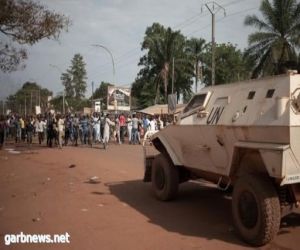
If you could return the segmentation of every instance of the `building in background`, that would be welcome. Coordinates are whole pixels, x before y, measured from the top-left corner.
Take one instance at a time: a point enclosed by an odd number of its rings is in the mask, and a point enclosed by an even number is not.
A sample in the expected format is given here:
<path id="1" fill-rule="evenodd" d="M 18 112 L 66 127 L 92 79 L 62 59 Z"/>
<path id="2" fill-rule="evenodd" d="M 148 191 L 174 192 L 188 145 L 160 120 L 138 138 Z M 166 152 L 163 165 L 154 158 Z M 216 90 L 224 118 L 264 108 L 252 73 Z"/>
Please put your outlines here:
<path id="1" fill-rule="evenodd" d="M 114 111 L 130 111 L 131 107 L 131 90 L 132 89 L 128 88 L 113 86 L 108 86 L 107 105 L 107 110 Z"/>

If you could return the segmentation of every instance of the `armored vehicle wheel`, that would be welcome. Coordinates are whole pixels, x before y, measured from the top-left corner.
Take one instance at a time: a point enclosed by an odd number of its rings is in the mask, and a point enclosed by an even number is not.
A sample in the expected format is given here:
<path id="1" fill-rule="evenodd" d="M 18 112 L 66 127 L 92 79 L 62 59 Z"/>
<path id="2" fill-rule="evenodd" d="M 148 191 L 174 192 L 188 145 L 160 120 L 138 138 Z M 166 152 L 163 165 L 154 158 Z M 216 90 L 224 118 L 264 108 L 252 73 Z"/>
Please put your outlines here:
<path id="1" fill-rule="evenodd" d="M 169 161 L 164 155 L 160 154 L 154 158 L 152 165 L 152 187 L 156 196 L 159 200 L 165 201 L 174 199 L 177 196 L 179 184 L 179 178 L 178 169 L 171 163 Z"/>
<path id="2" fill-rule="evenodd" d="M 234 187 L 232 201 L 232 208 L 233 220 L 236 228 L 242 239 L 249 244 L 256 246 L 261 246 L 272 240 L 276 235 L 279 229 L 281 217 L 280 212 L 280 204 L 278 196 L 274 187 L 269 180 L 259 176 L 245 175 L 238 179 Z"/>

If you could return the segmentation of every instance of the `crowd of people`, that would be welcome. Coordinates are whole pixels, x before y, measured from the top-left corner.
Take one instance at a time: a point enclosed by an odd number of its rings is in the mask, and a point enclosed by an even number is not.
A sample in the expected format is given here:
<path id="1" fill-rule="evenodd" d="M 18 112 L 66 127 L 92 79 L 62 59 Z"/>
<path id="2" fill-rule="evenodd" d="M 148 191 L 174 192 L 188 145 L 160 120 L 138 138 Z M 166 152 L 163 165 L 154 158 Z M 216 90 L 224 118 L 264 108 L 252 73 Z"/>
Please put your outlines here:
<path id="1" fill-rule="evenodd" d="M 85 114 L 67 114 L 65 115 L 48 113 L 43 115 L 31 116 L 25 117 L 17 114 L 13 114 L 6 116 L 0 115 L 0 148 L 4 145 L 6 139 L 12 139 L 16 143 L 25 142 L 30 146 L 32 145 L 33 137 L 37 137 L 39 145 L 45 144 L 49 147 L 55 146 L 61 149 L 65 146 L 70 145 L 76 146 L 81 145 L 87 145 L 92 146 L 96 144 L 102 144 L 106 150 L 110 140 L 116 143 L 121 144 L 128 142 L 130 144 L 141 144 L 141 139 L 147 131 L 156 131 L 161 129 L 166 125 L 159 117 L 133 114 L 114 114 L 94 113 L 90 116 Z"/>

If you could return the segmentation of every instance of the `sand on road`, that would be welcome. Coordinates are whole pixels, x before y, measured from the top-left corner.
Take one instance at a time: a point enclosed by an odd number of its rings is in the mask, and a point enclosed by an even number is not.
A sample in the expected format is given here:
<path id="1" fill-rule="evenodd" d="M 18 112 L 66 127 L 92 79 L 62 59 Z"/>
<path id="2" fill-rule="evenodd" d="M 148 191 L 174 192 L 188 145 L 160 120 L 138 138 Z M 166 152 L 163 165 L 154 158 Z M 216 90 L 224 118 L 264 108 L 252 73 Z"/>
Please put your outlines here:
<path id="1" fill-rule="evenodd" d="M 253 249 L 239 240 L 232 225 L 231 208 L 231 198 L 217 189 L 193 183 L 186 183 L 181 185 L 178 199 L 171 202 L 159 202 L 152 194 L 150 185 L 142 182 L 143 172 L 143 152 L 141 146 L 123 145 L 111 145 L 106 151 L 98 147 L 94 148 L 84 147 L 66 147 L 62 150 L 35 145 L 29 149 L 11 144 L 5 147 L 16 149 L 17 153 L 12 153 L 7 150 L 0 150 L 0 249 L 70 249 L 74 250 L 133 249 L 238 249 Z M 274 241 L 260 249 L 299 249 L 300 241 L 300 215 L 294 214 L 285 219 L 278 235 Z M 17 234 L 21 232 L 28 234 L 63 234 L 67 232 L 70 236 L 70 244 L 13 244 L 9 246 L 5 246 L 4 235 L 9 234 Z"/>

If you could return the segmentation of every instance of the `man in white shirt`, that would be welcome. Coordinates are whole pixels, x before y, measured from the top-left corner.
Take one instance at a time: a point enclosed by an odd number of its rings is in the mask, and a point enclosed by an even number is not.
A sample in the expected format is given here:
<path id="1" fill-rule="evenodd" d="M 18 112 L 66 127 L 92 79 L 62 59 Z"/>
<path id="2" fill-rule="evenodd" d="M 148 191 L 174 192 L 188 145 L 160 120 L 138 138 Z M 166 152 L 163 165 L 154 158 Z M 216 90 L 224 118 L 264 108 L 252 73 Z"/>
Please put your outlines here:
<path id="1" fill-rule="evenodd" d="M 149 131 L 156 131 L 157 129 L 157 123 L 155 119 L 156 118 L 150 118 L 150 122 L 149 127 L 150 128 Z"/>
<path id="2" fill-rule="evenodd" d="M 62 115 L 58 115 L 57 120 L 59 121 L 57 122 L 58 128 L 58 136 L 59 148 L 62 149 L 63 138 L 64 134 L 64 119 L 60 116 Z"/>
<path id="3" fill-rule="evenodd" d="M 44 131 L 46 124 L 40 117 L 37 120 L 35 126 L 36 124 L 36 132 L 38 133 L 38 137 L 39 143 L 40 144 L 43 142 L 44 138 Z"/>

